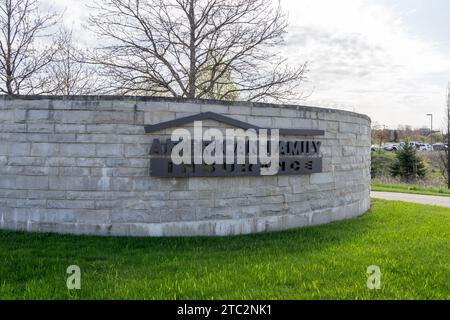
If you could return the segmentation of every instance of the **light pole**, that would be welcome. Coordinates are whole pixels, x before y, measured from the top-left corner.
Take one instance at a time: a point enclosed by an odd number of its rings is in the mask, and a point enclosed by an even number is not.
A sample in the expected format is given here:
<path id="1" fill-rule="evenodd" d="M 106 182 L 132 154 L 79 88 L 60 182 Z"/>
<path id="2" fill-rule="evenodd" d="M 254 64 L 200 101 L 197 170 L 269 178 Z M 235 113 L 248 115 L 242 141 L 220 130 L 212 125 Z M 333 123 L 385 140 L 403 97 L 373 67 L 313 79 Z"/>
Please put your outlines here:
<path id="1" fill-rule="evenodd" d="M 432 138 L 433 130 L 433 114 L 427 114 L 427 117 L 428 115 L 431 119 L 431 123 L 430 130 L 431 128 L 430 135 L 430 141 L 432 146 L 433 142 L 433 136 Z"/>

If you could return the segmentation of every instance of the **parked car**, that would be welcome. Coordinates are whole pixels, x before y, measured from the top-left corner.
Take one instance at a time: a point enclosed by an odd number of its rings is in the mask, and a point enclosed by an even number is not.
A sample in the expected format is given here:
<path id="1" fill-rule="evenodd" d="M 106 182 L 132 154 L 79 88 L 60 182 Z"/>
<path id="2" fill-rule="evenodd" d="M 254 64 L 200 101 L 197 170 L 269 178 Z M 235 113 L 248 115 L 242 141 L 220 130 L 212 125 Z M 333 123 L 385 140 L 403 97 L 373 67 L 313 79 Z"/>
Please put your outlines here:
<path id="1" fill-rule="evenodd" d="M 437 151 L 441 151 L 446 150 L 448 149 L 448 145 L 443 143 L 437 143 L 433 145 L 433 149 Z"/>
<path id="2" fill-rule="evenodd" d="M 417 149 L 421 148 L 419 147 L 423 145 L 422 143 L 415 141 L 410 141 L 409 144 Z"/>
<path id="3" fill-rule="evenodd" d="M 402 143 L 398 144 L 393 144 L 391 145 L 392 151 L 397 151 L 401 149 L 402 147 Z"/>
<path id="4" fill-rule="evenodd" d="M 432 146 L 429 144 L 420 144 L 419 146 L 419 150 L 422 151 L 433 151 L 433 146 Z"/>
<path id="5" fill-rule="evenodd" d="M 396 146 L 391 144 L 392 145 L 385 145 L 384 148 L 385 151 L 397 151 L 398 149 Z"/>
<path id="6" fill-rule="evenodd" d="M 372 151 L 379 151 L 381 149 L 379 145 L 372 145 L 371 148 Z"/>

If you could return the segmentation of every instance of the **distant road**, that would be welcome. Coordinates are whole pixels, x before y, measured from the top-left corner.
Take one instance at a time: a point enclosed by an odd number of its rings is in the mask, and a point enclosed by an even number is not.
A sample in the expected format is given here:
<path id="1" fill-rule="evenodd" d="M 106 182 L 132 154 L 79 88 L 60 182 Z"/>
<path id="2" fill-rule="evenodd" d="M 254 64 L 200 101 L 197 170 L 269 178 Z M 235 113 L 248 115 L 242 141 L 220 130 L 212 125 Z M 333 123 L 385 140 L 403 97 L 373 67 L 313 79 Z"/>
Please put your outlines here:
<path id="1" fill-rule="evenodd" d="M 450 208 L 450 197 L 432 196 L 428 195 L 408 194 L 399 193 L 383 192 L 379 192 L 371 191 L 371 197 L 381 199 L 387 200 L 408 202 L 421 204 L 441 206 Z"/>

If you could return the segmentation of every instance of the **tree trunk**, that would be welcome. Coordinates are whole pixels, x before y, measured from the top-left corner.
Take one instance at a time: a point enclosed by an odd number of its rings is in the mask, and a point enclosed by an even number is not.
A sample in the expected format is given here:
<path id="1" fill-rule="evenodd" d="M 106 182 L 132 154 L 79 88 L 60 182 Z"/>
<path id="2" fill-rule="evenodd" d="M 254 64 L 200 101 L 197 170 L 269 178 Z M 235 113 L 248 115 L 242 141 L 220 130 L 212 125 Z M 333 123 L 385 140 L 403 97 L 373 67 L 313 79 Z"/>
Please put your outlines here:
<path id="1" fill-rule="evenodd" d="M 196 80 L 197 76 L 196 67 L 196 47 L 195 49 L 196 41 L 195 35 L 196 27 L 195 17 L 194 4 L 194 0 L 190 0 L 189 7 L 189 11 L 190 33 L 190 41 L 189 45 L 190 47 L 190 60 L 189 79 L 189 83 L 188 98 L 195 98 L 196 94 Z"/>
<path id="2" fill-rule="evenodd" d="M 14 92 L 13 91 L 12 85 L 13 77 L 11 64 L 12 60 L 11 53 L 12 55 L 11 32 L 11 25 L 12 7 L 11 0 L 7 1 L 7 9 L 6 7 L 7 13 L 7 44 L 6 42 L 7 50 L 5 59 L 6 73 L 6 84 L 7 94 L 11 96 Z"/>

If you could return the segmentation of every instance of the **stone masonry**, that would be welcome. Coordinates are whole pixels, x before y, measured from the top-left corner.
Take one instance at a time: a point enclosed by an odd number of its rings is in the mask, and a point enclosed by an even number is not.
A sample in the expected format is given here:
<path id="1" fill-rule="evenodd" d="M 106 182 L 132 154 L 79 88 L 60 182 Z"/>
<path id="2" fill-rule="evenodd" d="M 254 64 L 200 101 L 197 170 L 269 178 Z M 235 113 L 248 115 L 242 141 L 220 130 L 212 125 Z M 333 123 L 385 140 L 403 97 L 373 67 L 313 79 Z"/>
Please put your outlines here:
<path id="1" fill-rule="evenodd" d="M 309 107 L 235 102 L 223 102 L 141 97 L 91 96 L 52 97 L 48 96 L 26 96 L 10 97 L 0 96 L 0 229 L 81 234 L 147 236 L 231 235 L 280 230 L 326 223 L 361 215 L 370 208 L 370 119 L 366 116 L 344 111 Z M 246 177 L 157 179 L 149 176 L 149 152 L 152 139 L 167 136 L 171 132 L 145 134 L 144 124 L 153 124 L 208 111 L 218 113 L 259 126 L 270 128 L 315 129 L 325 130 L 325 136 L 316 138 L 322 142 L 323 173 L 308 175 Z M 218 122 L 207 126 L 221 126 Z"/>

